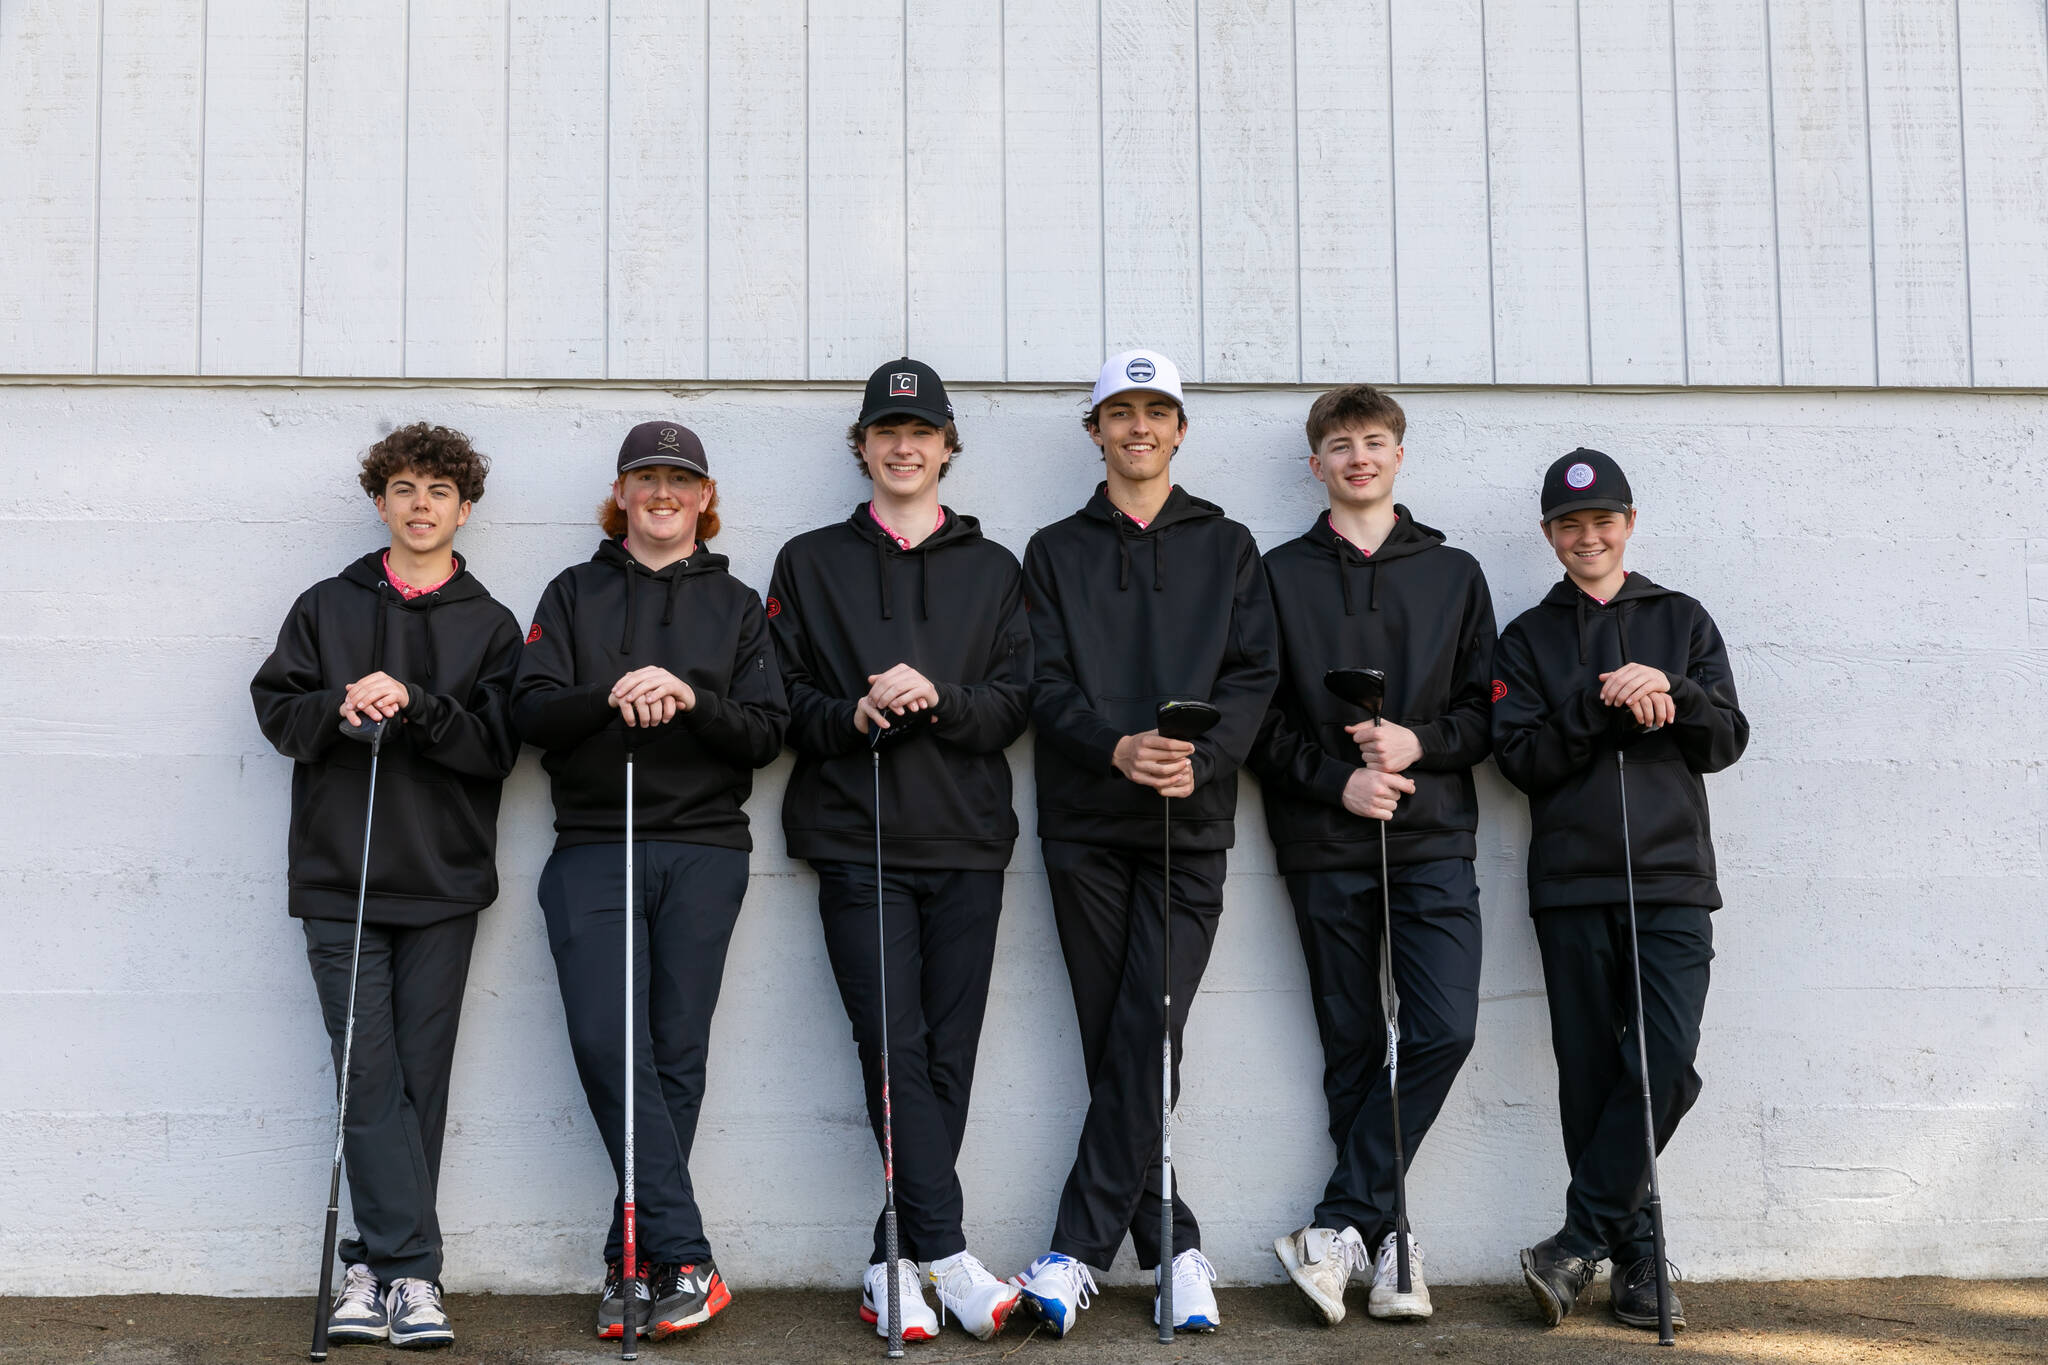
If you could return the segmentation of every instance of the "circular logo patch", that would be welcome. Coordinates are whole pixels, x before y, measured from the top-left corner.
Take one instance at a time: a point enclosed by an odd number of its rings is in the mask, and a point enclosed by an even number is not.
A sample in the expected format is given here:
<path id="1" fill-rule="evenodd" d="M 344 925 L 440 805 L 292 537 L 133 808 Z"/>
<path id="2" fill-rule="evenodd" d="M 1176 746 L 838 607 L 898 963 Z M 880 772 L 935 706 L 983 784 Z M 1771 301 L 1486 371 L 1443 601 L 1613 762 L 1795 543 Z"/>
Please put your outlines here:
<path id="1" fill-rule="evenodd" d="M 1589 464 L 1580 461 L 1569 467 L 1565 475 L 1565 480 L 1572 489 L 1581 490 L 1591 486 L 1595 481 L 1595 472 Z"/>
<path id="2" fill-rule="evenodd" d="M 1497 679 L 1492 681 L 1491 692 L 1491 700 L 1496 703 L 1503 699 L 1507 695 L 1508 689 L 1503 681 Z"/>
<path id="3" fill-rule="evenodd" d="M 530 645 L 536 642 L 542 638 L 542 629 L 536 622 L 531 628 L 527 637 L 525 643 Z"/>
<path id="4" fill-rule="evenodd" d="M 1126 375 L 1132 381 L 1142 383 L 1152 380 L 1156 374 L 1156 368 L 1150 359 L 1140 356 L 1129 362 L 1126 367 Z"/>
<path id="5" fill-rule="evenodd" d="M 782 607 L 777 598 L 771 596 L 766 599 L 765 610 L 766 616 L 771 619 L 775 618 L 781 613 Z"/>

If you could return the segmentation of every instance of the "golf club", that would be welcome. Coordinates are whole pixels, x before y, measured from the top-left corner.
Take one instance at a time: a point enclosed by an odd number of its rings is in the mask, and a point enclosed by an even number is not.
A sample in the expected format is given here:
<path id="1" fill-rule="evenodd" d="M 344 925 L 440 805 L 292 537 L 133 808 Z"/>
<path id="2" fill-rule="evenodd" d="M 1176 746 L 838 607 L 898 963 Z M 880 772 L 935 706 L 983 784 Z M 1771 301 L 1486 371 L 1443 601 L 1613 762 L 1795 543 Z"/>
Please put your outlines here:
<path id="1" fill-rule="evenodd" d="M 1158 1268 L 1159 1342 L 1170 1343 L 1175 1339 L 1172 1280 L 1174 1204 L 1170 1147 L 1172 1100 L 1172 1053 L 1171 1030 L 1172 998 L 1171 935 L 1171 797 L 1162 794 L 1163 807 L 1162 956 L 1163 1007 L 1162 1058 L 1161 1226 Z M 1221 712 L 1203 700 L 1161 702 L 1156 713 L 1156 730 L 1164 738 L 1191 742 L 1220 722 Z"/>
<path id="2" fill-rule="evenodd" d="M 340 1066 L 337 1073 L 338 1094 L 336 1136 L 330 1182 L 313 1336 L 309 1354 L 312 1361 L 327 1360 L 332 1271 L 337 1245 L 339 1190 L 342 1172 L 349 1069 L 351 1059 L 357 989 L 369 869 L 370 841 L 379 759 L 385 722 L 379 721 L 352 723 L 344 719 L 338 728 L 345 737 L 369 744 L 371 754 L 361 873 L 355 919 L 347 1013 Z"/>
<path id="3" fill-rule="evenodd" d="M 898 1222 L 893 1185 L 893 1127 L 890 1094 L 886 968 L 886 925 L 883 912 L 883 861 L 880 771 L 880 752 L 885 742 L 899 734 L 896 725 L 887 729 L 871 724 L 869 730 L 874 791 L 879 995 L 882 1128 L 885 1199 L 883 1212 L 885 1253 L 887 1272 L 887 1358 L 896 1359 L 904 1355 L 900 1292 Z M 914 734 L 917 727 L 901 726 L 903 735 Z"/>
<path id="4" fill-rule="evenodd" d="M 634 751 L 646 734 L 645 726 L 627 726 L 625 735 L 624 884 L 624 1093 L 622 1215 L 622 1312 L 621 1360 L 637 1360 L 638 1321 L 638 1283 L 635 1166 L 635 1104 L 636 1018 L 634 1004 L 636 979 L 634 946 L 636 911 L 634 865 Z"/>
<path id="5" fill-rule="evenodd" d="M 1635 1030 L 1642 1089 L 1649 1176 L 1648 1211 L 1652 1226 L 1658 1313 L 1658 1346 L 1675 1346 L 1671 1292 L 1658 1176 L 1654 1115 L 1645 1030 L 1642 976 L 1628 819 L 1624 753 L 1618 748 L 1616 752 L 1620 807 L 1635 1003 Z"/>
<path id="6" fill-rule="evenodd" d="M 1405 1157 L 1400 1116 L 1398 1085 L 1399 1001 L 1394 970 L 1390 890 L 1387 857 L 1387 821 L 1378 821 L 1383 911 L 1383 939 L 1381 955 L 1380 983 L 1386 1017 L 1387 1056 L 1394 1164 L 1397 1291 L 1404 1295 L 1412 1292 L 1410 1230 L 1405 1193 Z M 1342 700 L 1365 709 L 1376 729 L 1380 725 L 1384 704 L 1386 680 L 1384 671 L 1364 668 L 1338 668 L 1325 672 L 1325 687 Z"/>

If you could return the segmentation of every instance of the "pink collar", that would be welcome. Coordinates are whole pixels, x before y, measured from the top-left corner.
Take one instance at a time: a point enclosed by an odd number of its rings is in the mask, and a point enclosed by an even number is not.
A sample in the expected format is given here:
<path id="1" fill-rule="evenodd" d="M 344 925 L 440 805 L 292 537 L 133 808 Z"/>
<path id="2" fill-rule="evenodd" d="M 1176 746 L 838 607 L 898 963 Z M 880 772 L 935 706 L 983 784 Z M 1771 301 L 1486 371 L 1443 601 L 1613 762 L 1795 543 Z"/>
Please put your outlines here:
<path id="1" fill-rule="evenodd" d="M 901 535 L 879 517 L 872 501 L 868 505 L 869 515 L 878 527 L 903 551 L 908 551 L 914 548 L 907 538 Z M 933 535 L 945 524 L 945 509 L 941 507 L 939 517 L 933 528 Z"/>
<path id="2" fill-rule="evenodd" d="M 388 550 L 383 554 L 382 563 L 386 579 L 404 600 L 411 600 L 435 591 L 442 587 L 455 576 L 457 569 L 452 555 L 448 574 L 437 582 L 425 587 L 415 587 L 402 580 L 391 570 Z"/>

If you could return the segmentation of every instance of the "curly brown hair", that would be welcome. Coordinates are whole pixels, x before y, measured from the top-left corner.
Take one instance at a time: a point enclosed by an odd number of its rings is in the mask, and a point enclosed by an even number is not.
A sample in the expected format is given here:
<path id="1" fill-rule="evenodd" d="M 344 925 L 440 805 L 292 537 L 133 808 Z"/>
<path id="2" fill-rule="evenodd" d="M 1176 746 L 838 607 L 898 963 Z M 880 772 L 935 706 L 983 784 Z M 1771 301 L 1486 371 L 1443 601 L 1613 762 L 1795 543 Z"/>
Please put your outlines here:
<path id="1" fill-rule="evenodd" d="M 855 456 L 857 466 L 864 477 L 872 478 L 860 453 L 865 432 L 875 427 L 887 427 L 922 420 L 905 414 L 882 417 L 865 427 L 858 422 L 851 424 L 846 433 L 848 447 Z M 963 447 L 957 425 L 950 419 L 941 430 L 950 456 L 962 453 Z M 941 470 L 939 477 L 942 481 L 951 470 L 950 460 Z"/>
<path id="2" fill-rule="evenodd" d="M 607 538 L 620 539 L 626 535 L 628 528 L 626 512 L 617 504 L 614 484 L 614 493 L 607 495 L 597 509 L 599 522 Z M 716 536 L 721 528 L 718 506 L 717 484 L 714 479 L 704 478 L 711 490 L 709 499 L 698 519 L 695 535 L 697 542 L 708 541 Z"/>
<path id="3" fill-rule="evenodd" d="M 396 428 L 362 455 L 359 483 L 373 500 L 384 495 L 391 479 L 409 469 L 427 478 L 445 478 L 456 484 L 461 501 L 473 503 L 482 498 L 491 461 L 475 449 L 466 434 L 448 427 L 421 421 Z"/>

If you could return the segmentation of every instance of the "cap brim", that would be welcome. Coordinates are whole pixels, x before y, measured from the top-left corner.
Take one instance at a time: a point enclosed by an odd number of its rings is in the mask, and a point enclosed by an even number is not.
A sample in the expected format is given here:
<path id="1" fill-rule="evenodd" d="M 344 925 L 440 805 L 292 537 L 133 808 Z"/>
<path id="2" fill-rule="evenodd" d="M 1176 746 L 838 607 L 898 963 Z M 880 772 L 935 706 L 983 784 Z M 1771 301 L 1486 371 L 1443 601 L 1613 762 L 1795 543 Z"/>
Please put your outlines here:
<path id="1" fill-rule="evenodd" d="M 1184 399 L 1181 395 L 1151 383 L 1137 383 L 1133 382 L 1111 390 L 1102 394 L 1100 398 L 1096 399 L 1093 406 L 1099 407 L 1117 397 L 1136 392 L 1153 393 L 1172 402 L 1184 411 L 1185 407 Z"/>
<path id="2" fill-rule="evenodd" d="M 1615 498 L 1592 498 L 1572 501 L 1544 510 L 1542 519 L 1546 522 L 1574 512 L 1589 510 L 1607 510 L 1625 514 L 1633 509 L 1631 505 Z"/>
<path id="3" fill-rule="evenodd" d="M 888 417 L 905 416 L 914 418 L 942 428 L 954 419 L 950 416 L 937 410 L 906 404 L 891 404 L 863 413 L 858 424 L 864 429 Z"/>
<path id="4" fill-rule="evenodd" d="M 703 477 L 709 477 L 708 470 L 696 464 L 677 457 L 664 454 L 641 457 L 618 466 L 617 472 L 622 474 L 637 469 L 659 466 L 665 466 L 683 469 Z"/>

